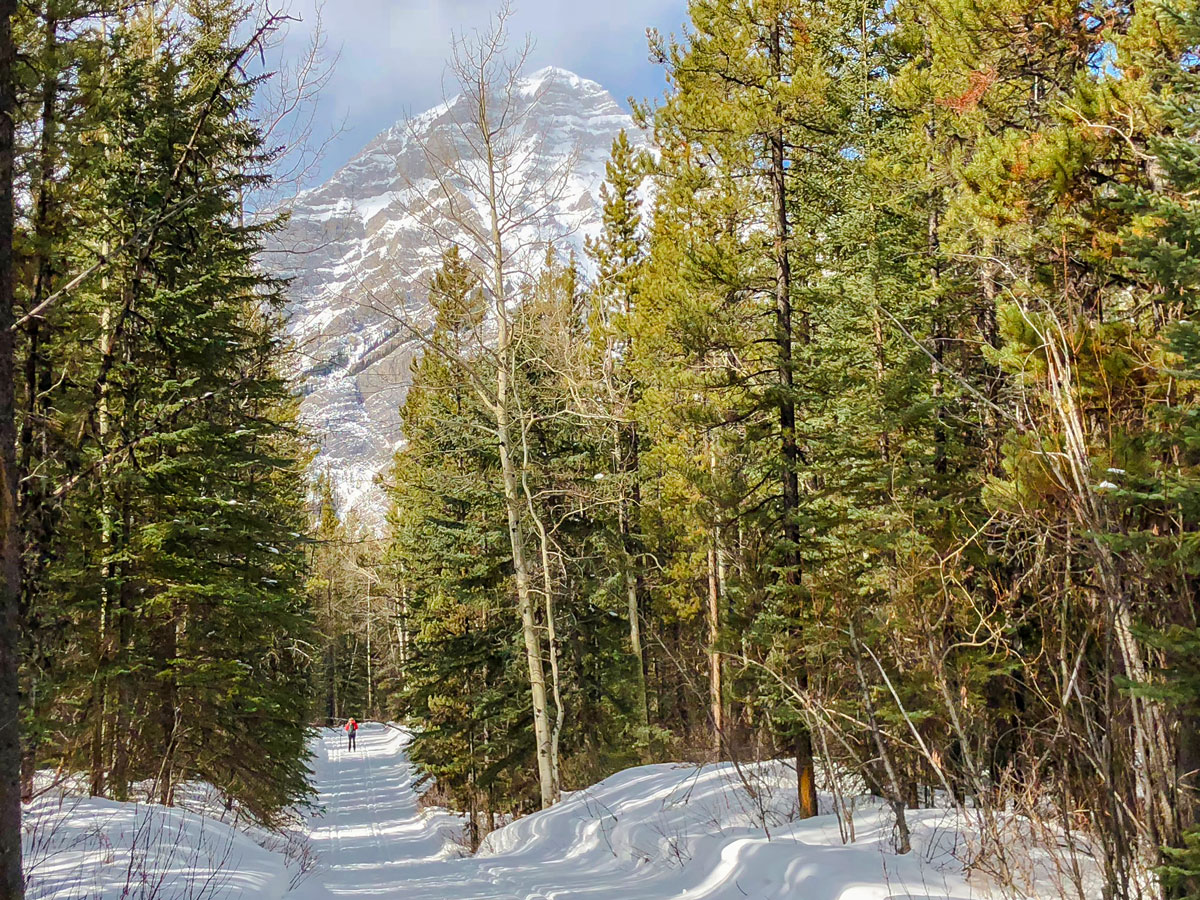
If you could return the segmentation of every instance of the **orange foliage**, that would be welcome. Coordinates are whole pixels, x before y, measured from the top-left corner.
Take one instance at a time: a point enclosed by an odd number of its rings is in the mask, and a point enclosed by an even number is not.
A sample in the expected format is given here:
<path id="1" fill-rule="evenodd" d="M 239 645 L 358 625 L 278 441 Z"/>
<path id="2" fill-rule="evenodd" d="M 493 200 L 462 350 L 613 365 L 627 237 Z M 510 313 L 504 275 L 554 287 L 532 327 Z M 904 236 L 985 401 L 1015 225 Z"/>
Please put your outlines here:
<path id="1" fill-rule="evenodd" d="M 975 108 L 990 86 L 996 82 L 997 74 L 993 66 L 985 70 L 971 72 L 969 78 L 969 86 L 966 92 L 956 97 L 944 98 L 937 100 L 938 105 L 960 112 L 965 112 Z"/>

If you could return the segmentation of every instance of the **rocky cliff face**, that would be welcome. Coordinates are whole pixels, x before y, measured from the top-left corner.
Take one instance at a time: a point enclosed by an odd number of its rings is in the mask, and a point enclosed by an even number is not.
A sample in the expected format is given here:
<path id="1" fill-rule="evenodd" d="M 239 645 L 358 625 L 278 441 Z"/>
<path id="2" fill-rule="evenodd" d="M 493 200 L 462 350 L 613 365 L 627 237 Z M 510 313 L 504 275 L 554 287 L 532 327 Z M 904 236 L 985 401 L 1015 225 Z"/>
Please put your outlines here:
<path id="1" fill-rule="evenodd" d="M 455 125 L 468 114 L 465 101 L 459 97 L 382 133 L 325 184 L 302 193 L 293 204 L 290 221 L 272 258 L 278 270 L 292 278 L 289 330 L 304 366 L 303 419 L 322 440 L 317 467 L 330 473 L 339 504 L 374 526 L 381 524 L 386 501 L 374 478 L 385 469 L 402 438 L 399 413 L 409 382 L 409 366 L 420 349 L 411 328 L 430 322 L 425 288 L 444 248 L 459 237 L 430 227 L 429 203 L 439 186 L 422 147 L 454 145 L 459 158 L 472 155 Z M 611 143 L 620 129 L 632 130 L 632 120 L 600 85 L 561 69 L 547 68 L 522 80 L 517 87 L 523 114 L 520 164 L 509 173 L 512 195 L 532 208 L 545 202 L 529 185 L 540 185 L 554 173 L 565 172 L 566 178 L 549 210 L 531 217 L 530 234 L 517 235 L 517 241 L 531 243 L 553 239 L 559 248 L 581 250 L 585 237 L 595 233 L 600 223 L 599 192 Z M 459 198 L 467 206 L 478 203 L 468 191 Z"/>

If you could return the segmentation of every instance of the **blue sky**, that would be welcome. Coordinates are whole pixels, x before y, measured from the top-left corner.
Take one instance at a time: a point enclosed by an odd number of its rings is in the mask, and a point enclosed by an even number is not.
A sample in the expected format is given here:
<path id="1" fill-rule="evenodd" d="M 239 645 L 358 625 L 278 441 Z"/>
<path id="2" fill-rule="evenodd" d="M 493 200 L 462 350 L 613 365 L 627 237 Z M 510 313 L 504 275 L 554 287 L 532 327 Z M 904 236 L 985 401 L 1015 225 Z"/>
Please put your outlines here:
<path id="1" fill-rule="evenodd" d="M 410 113 L 418 113 L 441 101 L 444 66 L 452 32 L 481 25 L 496 8 L 497 0 L 323 0 L 322 6 L 328 53 L 341 52 L 332 76 L 317 101 L 315 132 L 320 137 L 342 126 L 342 132 L 331 144 L 313 182 L 321 180 L 347 161 L 374 136 Z M 662 71 L 647 60 L 646 27 L 678 33 L 686 17 L 686 0 L 526 0 L 515 3 L 511 30 L 517 38 L 529 33 L 535 41 L 529 69 L 555 64 L 602 83 L 623 105 L 630 95 L 640 99 L 660 95 L 664 87 Z M 281 52 L 295 52 L 306 43 L 315 19 L 315 0 L 292 0 L 288 11 L 304 20 L 293 26 Z"/>

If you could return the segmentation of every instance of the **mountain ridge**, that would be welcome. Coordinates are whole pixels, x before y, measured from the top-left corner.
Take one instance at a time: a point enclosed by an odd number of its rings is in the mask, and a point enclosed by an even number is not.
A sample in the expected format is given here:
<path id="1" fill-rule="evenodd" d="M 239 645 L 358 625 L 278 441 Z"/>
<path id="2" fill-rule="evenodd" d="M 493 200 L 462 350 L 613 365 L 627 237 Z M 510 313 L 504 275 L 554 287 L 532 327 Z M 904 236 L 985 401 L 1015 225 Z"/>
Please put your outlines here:
<path id="1" fill-rule="evenodd" d="M 377 482 L 402 440 L 399 413 L 409 382 L 409 367 L 421 348 L 411 329 L 430 322 L 425 286 L 443 252 L 421 224 L 421 213 L 428 210 L 426 186 L 435 184 L 420 146 L 436 141 L 455 141 L 465 150 L 455 125 L 468 113 L 461 94 L 382 131 L 324 183 L 300 193 L 292 203 L 288 221 L 278 238 L 287 264 L 276 269 L 291 280 L 287 330 L 302 360 L 301 420 L 323 438 L 314 467 L 328 475 L 340 512 L 352 512 L 370 529 L 382 528 L 387 502 Z M 584 239 L 600 229 L 600 192 L 611 142 L 622 129 L 641 142 L 631 117 L 600 84 L 557 66 L 547 66 L 517 80 L 515 97 L 522 106 L 522 136 L 531 147 L 519 169 L 510 173 L 517 184 L 567 168 L 562 192 L 537 235 L 522 235 L 523 240 L 553 241 L 560 252 L 582 254 Z"/>

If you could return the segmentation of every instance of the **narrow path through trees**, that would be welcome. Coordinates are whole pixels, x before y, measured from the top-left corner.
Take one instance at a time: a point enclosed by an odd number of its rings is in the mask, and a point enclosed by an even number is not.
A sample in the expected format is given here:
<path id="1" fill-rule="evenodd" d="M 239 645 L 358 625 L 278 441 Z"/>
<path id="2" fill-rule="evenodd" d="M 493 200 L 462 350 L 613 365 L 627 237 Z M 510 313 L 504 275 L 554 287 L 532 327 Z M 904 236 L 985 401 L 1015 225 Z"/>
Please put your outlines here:
<path id="1" fill-rule="evenodd" d="M 424 813 L 413 785 L 417 772 L 404 753 L 404 743 L 393 728 L 366 722 L 358 734 L 356 751 L 347 751 L 345 735 L 338 731 L 326 731 L 316 749 L 315 778 L 319 793 L 318 812 L 310 822 L 311 841 L 321 863 L 313 882 L 299 893 L 304 897 L 402 897 L 406 900 L 465 900 L 491 898 L 498 900 L 525 896 L 506 892 L 492 879 L 482 860 L 455 858 L 461 853 L 453 838 L 462 824 L 442 812 Z"/>

